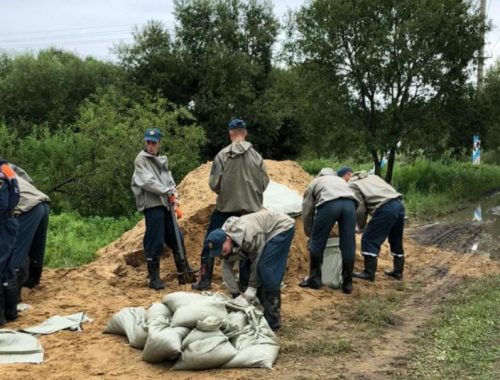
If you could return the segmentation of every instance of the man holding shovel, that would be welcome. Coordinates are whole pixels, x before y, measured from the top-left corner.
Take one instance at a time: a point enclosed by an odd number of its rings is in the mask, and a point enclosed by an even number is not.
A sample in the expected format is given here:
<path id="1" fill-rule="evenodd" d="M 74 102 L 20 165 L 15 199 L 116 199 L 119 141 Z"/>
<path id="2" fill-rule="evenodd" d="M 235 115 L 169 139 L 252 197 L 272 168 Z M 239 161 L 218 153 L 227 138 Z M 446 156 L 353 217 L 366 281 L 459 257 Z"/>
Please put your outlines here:
<path id="1" fill-rule="evenodd" d="M 143 242 L 147 265 L 149 281 L 149 287 L 156 290 L 164 289 L 165 286 L 160 277 L 160 270 L 159 259 L 163 252 L 165 244 L 172 249 L 175 263 L 178 273 L 178 279 L 180 284 L 196 282 L 196 278 L 187 261 L 183 244 L 183 239 L 177 224 L 176 218 L 182 217 L 178 204 L 176 186 L 168 166 L 167 156 L 159 155 L 159 151 L 162 134 L 158 128 L 146 129 L 144 136 L 145 147 L 137 156 L 134 163 L 135 167 L 131 185 L 136 201 L 137 210 L 144 212 L 146 228 Z"/>

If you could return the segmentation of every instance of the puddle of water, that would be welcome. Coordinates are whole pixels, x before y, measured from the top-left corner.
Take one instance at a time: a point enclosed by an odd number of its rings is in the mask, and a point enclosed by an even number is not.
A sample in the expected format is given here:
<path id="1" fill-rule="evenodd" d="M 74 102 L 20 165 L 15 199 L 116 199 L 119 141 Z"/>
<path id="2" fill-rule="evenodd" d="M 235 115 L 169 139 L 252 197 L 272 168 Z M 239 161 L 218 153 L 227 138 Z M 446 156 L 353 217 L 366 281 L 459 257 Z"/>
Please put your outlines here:
<path id="1" fill-rule="evenodd" d="M 473 221 L 481 224 L 484 230 L 471 244 L 471 251 L 489 252 L 493 259 L 500 260 L 500 191 L 493 195 L 482 200 L 464 209 L 446 216 L 443 218 L 443 222 L 451 224 L 469 222 Z"/>

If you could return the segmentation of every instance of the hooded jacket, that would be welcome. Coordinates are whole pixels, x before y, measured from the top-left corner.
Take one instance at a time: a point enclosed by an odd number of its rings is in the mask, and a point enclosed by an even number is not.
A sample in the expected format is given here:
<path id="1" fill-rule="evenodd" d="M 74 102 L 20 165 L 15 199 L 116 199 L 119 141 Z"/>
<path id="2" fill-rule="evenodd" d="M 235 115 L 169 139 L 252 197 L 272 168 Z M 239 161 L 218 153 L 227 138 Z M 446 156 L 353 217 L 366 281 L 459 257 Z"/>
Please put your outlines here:
<path id="1" fill-rule="evenodd" d="M 168 193 L 176 194 L 176 185 L 170 172 L 168 166 L 168 160 L 166 156 L 155 156 L 143 150 L 136 157 L 134 162 L 135 168 L 132 178 L 131 187 L 136 200 L 137 209 L 142 212 L 146 209 L 159 206 L 169 207 L 168 200 Z"/>
<path id="2" fill-rule="evenodd" d="M 352 199 L 357 206 L 359 202 L 347 183 L 342 178 L 337 176 L 333 170 L 329 168 L 323 168 L 315 179 L 312 180 L 304 194 L 302 206 L 302 215 L 305 235 L 309 237 L 311 236 L 313 221 L 316 208 L 325 203 L 333 200 L 343 198 Z"/>
<path id="3" fill-rule="evenodd" d="M 369 174 L 364 171 L 353 173 L 349 181 L 349 186 L 353 191 L 360 202 L 356 212 L 358 228 L 363 229 L 365 226 L 368 214 L 372 214 L 379 208 L 386 203 L 394 199 L 402 199 L 402 195 L 380 177 L 374 174 Z"/>
<path id="4" fill-rule="evenodd" d="M 258 288 L 260 281 L 257 270 L 257 266 L 265 246 L 270 240 L 279 234 L 289 230 L 295 225 L 294 219 L 283 213 L 275 211 L 263 209 L 255 213 L 248 214 L 241 217 L 230 217 L 221 228 L 232 238 L 234 244 L 233 249 L 235 255 L 223 261 L 223 268 L 224 280 L 232 293 L 237 293 L 239 289 L 235 285 L 234 275 L 230 269 L 233 262 L 242 259 L 248 259 L 252 262 L 249 283 L 250 287 Z"/>
<path id="5" fill-rule="evenodd" d="M 29 211 L 39 204 L 45 202 L 50 202 L 50 198 L 45 194 L 39 190 L 33 185 L 33 181 L 26 171 L 19 167 L 13 164 L 9 164 L 17 175 L 17 179 L 19 184 L 20 196 L 19 202 L 13 213 L 16 217 L 20 215 Z"/>
<path id="6" fill-rule="evenodd" d="M 251 143 L 244 141 L 240 141 L 232 143 L 218 153 L 213 162 L 211 172 L 209 178 L 209 186 L 217 194 L 216 209 L 221 212 L 239 212 L 244 214 L 255 212 L 261 209 L 263 204 L 263 194 L 269 182 L 269 178 L 262 158 L 254 149 Z"/>

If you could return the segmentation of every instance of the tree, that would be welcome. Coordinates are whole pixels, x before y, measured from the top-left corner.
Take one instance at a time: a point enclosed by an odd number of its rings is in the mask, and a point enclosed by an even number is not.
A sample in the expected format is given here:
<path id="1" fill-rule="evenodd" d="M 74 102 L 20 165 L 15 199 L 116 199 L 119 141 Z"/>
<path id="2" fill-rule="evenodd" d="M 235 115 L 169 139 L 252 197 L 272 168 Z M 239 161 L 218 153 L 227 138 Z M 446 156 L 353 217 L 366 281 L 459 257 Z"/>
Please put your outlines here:
<path id="1" fill-rule="evenodd" d="M 364 144 L 371 155 L 377 174 L 380 174 L 380 157 L 389 150 L 386 180 L 391 182 L 397 142 L 405 138 L 413 128 L 418 128 L 419 114 L 423 113 L 430 103 L 440 101 L 448 94 L 463 86 L 470 74 L 470 64 L 481 44 L 481 32 L 486 27 L 471 2 L 467 0 L 383 0 L 374 2 L 370 0 L 313 0 L 296 14 L 294 27 L 295 37 L 292 43 L 293 62 L 297 64 L 313 64 L 323 67 L 339 84 L 338 88 L 346 95 L 345 99 L 359 121 Z"/>

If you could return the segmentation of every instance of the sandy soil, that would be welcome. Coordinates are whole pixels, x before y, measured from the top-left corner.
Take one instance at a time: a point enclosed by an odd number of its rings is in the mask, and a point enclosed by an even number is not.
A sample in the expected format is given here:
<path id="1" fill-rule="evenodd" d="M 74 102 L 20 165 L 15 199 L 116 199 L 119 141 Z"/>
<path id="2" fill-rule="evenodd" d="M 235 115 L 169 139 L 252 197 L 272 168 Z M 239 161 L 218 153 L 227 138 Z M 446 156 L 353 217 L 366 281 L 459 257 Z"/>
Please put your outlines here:
<path id="1" fill-rule="evenodd" d="M 45 350 L 45 362 L 41 365 L 4 365 L 0 367 L 1 379 L 78 379 L 99 378 L 128 379 L 132 378 L 149 379 L 165 376 L 182 379 L 223 378 L 237 379 L 274 378 L 348 378 L 371 379 L 386 378 L 388 374 L 397 374 L 399 364 L 409 354 L 406 343 L 414 336 L 419 326 L 431 318 L 436 306 L 466 276 L 481 276 L 488 273 L 500 273 L 500 264 L 490 260 L 488 256 L 476 254 L 460 254 L 440 248 L 419 246 L 409 239 L 405 241 L 407 260 L 405 280 L 401 283 L 385 277 L 382 270 L 392 267 L 387 245 L 383 247 L 376 282 L 372 283 L 355 281 L 353 294 L 348 297 L 337 290 L 325 289 L 317 291 L 299 288 L 296 284 L 308 271 L 306 240 L 299 218 L 291 251 L 282 303 L 283 322 L 304 321 L 309 337 L 321 337 L 326 330 L 334 336 L 352 336 L 356 349 L 347 361 L 328 356 L 314 356 L 280 355 L 273 370 L 218 370 L 199 372 L 175 372 L 170 370 L 170 364 L 152 365 L 142 361 L 141 352 L 128 346 L 125 337 L 102 334 L 103 328 L 114 313 L 128 306 L 146 306 L 161 299 L 166 293 L 181 290 L 190 291 L 189 285 L 178 285 L 174 275 L 173 260 L 169 254 L 162 262 L 161 272 L 169 287 L 161 293 L 148 289 L 141 244 L 144 227 L 142 222 L 109 246 L 100 251 L 98 259 L 89 265 L 79 268 L 45 270 L 41 285 L 33 290 L 23 289 L 23 300 L 34 307 L 24 312 L 17 321 L 6 326 L 13 329 L 37 324 L 56 314 L 63 315 L 84 311 L 93 319 L 93 323 L 85 323 L 81 333 L 65 331 L 39 338 Z M 215 199 L 206 184 L 210 167 L 209 162 L 189 174 L 179 186 L 185 218 L 180 223 L 185 234 L 187 251 L 193 266 L 197 265 L 205 230 Z M 406 288 L 411 295 L 397 313 L 401 321 L 398 326 L 363 344 L 363 333 L 344 311 L 353 309 L 357 302 L 368 297 L 393 293 Z M 302 193 L 311 177 L 295 163 L 266 161 L 271 178 Z M 216 267 L 214 291 L 225 291 L 220 285 L 220 275 Z M 328 310 L 320 318 L 310 315 L 313 310 Z M 417 293 L 409 291 L 419 283 L 422 287 Z M 357 256 L 356 268 L 361 269 L 362 259 Z"/>

